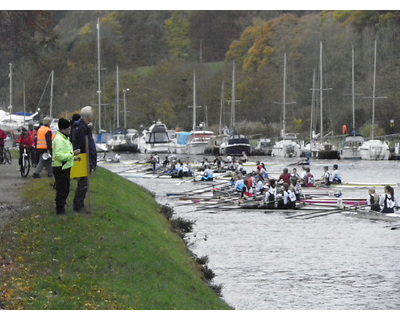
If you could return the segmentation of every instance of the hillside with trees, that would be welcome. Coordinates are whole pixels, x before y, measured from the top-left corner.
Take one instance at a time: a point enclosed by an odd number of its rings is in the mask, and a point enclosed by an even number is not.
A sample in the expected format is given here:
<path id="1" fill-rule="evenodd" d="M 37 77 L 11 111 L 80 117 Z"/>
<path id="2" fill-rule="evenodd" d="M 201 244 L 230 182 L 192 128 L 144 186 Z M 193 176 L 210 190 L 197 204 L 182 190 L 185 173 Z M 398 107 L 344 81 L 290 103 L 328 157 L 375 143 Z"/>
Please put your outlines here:
<path id="1" fill-rule="evenodd" d="M 323 126 L 326 133 L 339 134 L 344 123 L 352 130 L 352 49 L 354 50 L 355 130 L 368 135 L 371 129 L 374 56 L 374 43 L 377 42 L 376 97 L 386 97 L 376 100 L 375 121 L 377 135 L 398 132 L 396 120 L 394 128 L 390 126 L 390 120 L 399 118 L 400 51 L 399 46 L 400 13 L 396 11 L 151 11 L 0 11 L 1 51 L 0 108 L 5 110 L 9 104 L 9 63 L 13 64 L 13 111 L 22 111 L 25 87 L 25 108 L 33 113 L 39 106 L 42 117 L 49 114 L 50 89 L 47 84 L 50 73 L 54 70 L 53 117 L 74 112 L 88 104 L 97 109 L 98 83 L 97 18 L 100 22 L 101 86 L 102 112 L 104 116 L 101 129 L 114 130 L 116 126 L 116 70 L 119 66 L 119 99 L 122 106 L 122 93 L 126 88 L 127 127 L 139 129 L 160 118 L 170 128 L 192 129 L 191 106 L 193 102 L 193 73 L 195 69 L 198 112 L 198 120 L 207 122 L 213 130 L 218 131 L 221 107 L 223 111 L 223 125 L 229 125 L 229 103 L 231 97 L 233 61 L 236 70 L 236 119 L 237 129 L 248 134 L 262 134 L 272 137 L 279 136 L 282 124 L 283 78 L 283 56 L 287 56 L 286 101 L 295 103 L 286 106 L 286 131 L 302 133 L 305 139 L 309 134 L 311 117 L 318 119 L 318 99 L 312 100 L 313 79 L 315 88 L 319 88 L 320 46 L 322 42 L 322 81 L 323 93 Z"/>

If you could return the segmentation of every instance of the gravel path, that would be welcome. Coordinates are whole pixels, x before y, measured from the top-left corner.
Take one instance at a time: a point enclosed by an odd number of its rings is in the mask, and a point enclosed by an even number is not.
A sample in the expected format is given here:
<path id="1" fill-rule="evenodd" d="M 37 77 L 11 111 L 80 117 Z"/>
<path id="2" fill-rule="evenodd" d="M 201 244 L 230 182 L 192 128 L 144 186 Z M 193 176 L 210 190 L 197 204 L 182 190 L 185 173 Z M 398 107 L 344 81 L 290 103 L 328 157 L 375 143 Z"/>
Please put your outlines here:
<path id="1" fill-rule="evenodd" d="M 27 178 L 22 178 L 19 171 L 18 163 L 18 159 L 13 158 L 11 164 L 0 164 L 0 228 L 2 228 L 5 223 L 19 212 L 24 207 L 19 195 L 20 194 L 21 186 L 28 181 L 31 177 L 31 172 Z"/>

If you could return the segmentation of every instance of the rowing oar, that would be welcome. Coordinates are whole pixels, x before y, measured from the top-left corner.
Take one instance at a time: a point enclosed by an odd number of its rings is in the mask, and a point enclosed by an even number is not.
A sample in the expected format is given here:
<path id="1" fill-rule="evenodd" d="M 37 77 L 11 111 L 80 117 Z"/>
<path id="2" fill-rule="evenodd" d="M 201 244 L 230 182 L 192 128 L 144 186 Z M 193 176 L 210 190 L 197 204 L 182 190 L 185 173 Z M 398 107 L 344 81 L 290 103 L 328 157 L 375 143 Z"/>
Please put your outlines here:
<path id="1" fill-rule="evenodd" d="M 352 210 L 368 206 L 369 205 L 365 205 L 361 206 L 354 206 L 341 209 L 331 210 L 328 212 L 322 213 L 318 215 L 314 215 L 310 217 L 306 217 L 303 219 L 309 219 L 332 214 L 341 212 L 347 210 Z"/>
<path id="2" fill-rule="evenodd" d="M 349 207 L 345 207 L 347 208 L 337 208 L 329 210 L 322 210 L 311 212 L 303 213 L 301 214 L 291 215 L 284 218 L 288 219 L 293 218 L 300 217 L 308 215 L 312 215 L 320 213 L 322 214 L 310 217 L 305 218 L 305 219 L 309 219 L 313 217 L 317 217 L 330 214 L 333 213 L 339 212 L 345 210 L 352 209 Z M 354 206 L 353 209 L 358 207 Z"/>
<path id="3" fill-rule="evenodd" d="M 193 189 L 187 192 L 188 193 L 194 193 L 196 192 L 201 193 L 200 191 L 204 190 L 204 192 L 211 191 L 213 191 L 213 189 L 214 187 L 226 184 L 226 182 L 221 182 L 223 183 L 216 183 L 218 184 L 204 186 L 200 188 Z M 210 189 L 211 187 L 211 190 Z"/>
<path id="4" fill-rule="evenodd" d="M 336 208 L 332 210 L 322 210 L 311 212 L 309 212 L 298 214 L 288 216 L 284 217 L 287 219 L 301 217 L 303 216 L 316 214 L 324 212 L 325 213 L 333 211 L 337 212 L 335 211 L 341 210 Z"/>
<path id="5" fill-rule="evenodd" d="M 239 198 L 231 198 L 233 199 L 229 199 L 216 203 L 218 204 L 212 205 L 208 205 L 201 208 L 196 208 L 196 211 L 198 211 L 210 209 L 217 208 L 221 206 L 223 206 L 229 203 L 231 203 L 239 200 L 237 199 Z"/>

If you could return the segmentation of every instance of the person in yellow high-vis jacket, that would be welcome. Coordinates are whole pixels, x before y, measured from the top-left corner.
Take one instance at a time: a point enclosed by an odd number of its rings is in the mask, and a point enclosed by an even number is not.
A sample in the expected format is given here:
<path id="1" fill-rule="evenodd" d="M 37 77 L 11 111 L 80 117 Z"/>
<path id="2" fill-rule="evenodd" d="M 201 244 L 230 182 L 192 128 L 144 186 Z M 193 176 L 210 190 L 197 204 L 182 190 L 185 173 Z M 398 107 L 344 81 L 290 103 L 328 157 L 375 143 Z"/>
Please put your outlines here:
<path id="1" fill-rule="evenodd" d="M 71 143 L 69 137 L 71 129 L 69 121 L 61 117 L 58 122 L 59 131 L 57 132 L 53 141 L 53 160 L 52 164 L 55 181 L 56 196 L 55 200 L 56 206 L 56 214 L 65 214 L 65 206 L 70 190 L 70 171 L 74 164 L 75 155 L 79 154 L 80 150 L 78 149 L 74 151 Z"/>

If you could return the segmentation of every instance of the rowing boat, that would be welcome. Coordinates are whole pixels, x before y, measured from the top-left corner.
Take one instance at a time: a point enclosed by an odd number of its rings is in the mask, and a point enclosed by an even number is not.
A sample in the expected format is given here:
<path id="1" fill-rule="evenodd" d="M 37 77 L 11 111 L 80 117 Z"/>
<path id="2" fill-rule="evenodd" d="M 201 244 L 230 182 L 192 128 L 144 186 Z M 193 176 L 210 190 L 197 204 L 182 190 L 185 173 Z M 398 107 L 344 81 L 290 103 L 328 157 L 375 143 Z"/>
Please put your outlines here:
<path id="1" fill-rule="evenodd" d="M 376 211 L 368 210 L 353 210 L 349 211 L 342 211 L 342 214 L 353 217 L 366 219 L 375 220 L 392 221 L 396 221 L 396 222 L 400 221 L 400 211 L 398 211 L 394 213 L 381 213 Z"/>
<path id="2" fill-rule="evenodd" d="M 367 201 L 364 199 L 341 198 L 334 199 L 330 198 L 318 198 L 316 199 L 301 199 L 300 202 L 308 204 L 337 204 L 338 206 L 345 205 L 357 206 L 360 205 L 366 205 Z"/>
<path id="3" fill-rule="evenodd" d="M 400 184 L 400 183 L 386 182 L 342 182 L 341 186 L 350 186 L 369 187 L 383 187 L 387 185 L 394 187 L 399 186 Z"/>

